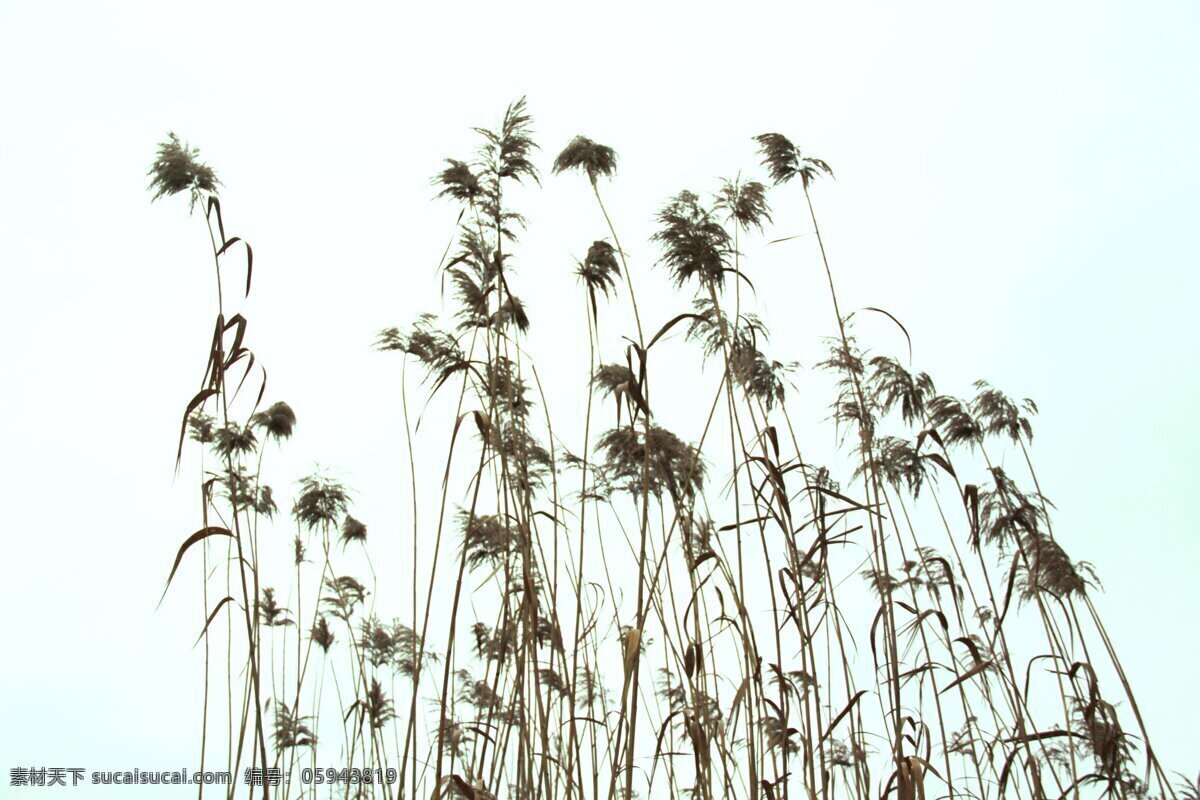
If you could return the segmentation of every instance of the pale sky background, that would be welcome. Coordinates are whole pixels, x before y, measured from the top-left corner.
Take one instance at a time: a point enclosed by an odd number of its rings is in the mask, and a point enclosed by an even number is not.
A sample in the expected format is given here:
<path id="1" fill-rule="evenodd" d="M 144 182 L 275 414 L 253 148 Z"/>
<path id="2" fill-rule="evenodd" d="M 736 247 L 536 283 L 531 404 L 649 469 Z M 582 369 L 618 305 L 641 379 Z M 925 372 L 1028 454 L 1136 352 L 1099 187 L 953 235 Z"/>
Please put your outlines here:
<path id="1" fill-rule="evenodd" d="M 546 187 L 520 201 L 532 224 L 516 263 L 536 332 L 559 332 L 537 354 L 569 361 L 584 341 L 571 268 L 599 231 L 583 179 L 549 176 L 552 156 L 577 132 L 617 148 L 621 171 L 606 195 L 647 294 L 652 328 L 684 309 L 678 299 L 655 306 L 651 214 L 679 188 L 715 189 L 718 176 L 762 177 L 750 136 L 777 129 L 832 165 L 838 177 L 814 192 L 846 307 L 883 306 L 903 321 L 914 339 L 915 361 L 947 391 L 966 393 L 976 377 L 1039 403 L 1033 451 L 1045 492 L 1056 503 L 1055 531 L 1073 557 L 1094 562 L 1106 589 L 1097 599 L 1128 671 L 1164 767 L 1193 774 L 1200 765 L 1198 658 L 1200 528 L 1190 507 L 1196 495 L 1197 313 L 1200 195 L 1200 6 L 1194 2 L 1101 3 L 543 4 L 72 3 L 0 1 L 0 194 L 6 391 L 0 397 L 3 505 L 0 597 L 7 643 L 0 667 L 0 768 L 54 766 L 172 768 L 196 766 L 198 668 L 194 616 L 183 594 L 154 609 L 177 544 L 195 526 L 191 475 L 172 476 L 179 418 L 200 377 L 212 316 L 211 263 L 202 224 L 179 198 L 151 206 L 144 173 L 169 129 L 196 145 L 221 176 L 228 229 L 255 246 L 255 287 L 246 309 L 254 348 L 271 373 L 267 398 L 290 401 L 301 420 L 274 482 L 286 511 L 289 483 L 320 461 L 351 484 L 377 540 L 404 528 L 406 466 L 398 434 L 399 359 L 369 351 L 376 331 L 439 307 L 434 268 L 453 226 L 453 210 L 431 200 L 430 178 L 445 157 L 470 155 L 470 126 L 493 124 L 511 99 L 528 95 Z M 749 247 L 774 353 L 811 364 L 832 320 L 816 265 L 801 249 Z M 863 343 L 899 355 L 904 344 L 892 326 L 863 319 Z M 796 204 L 779 198 L 776 235 L 804 232 Z M 814 432 L 829 447 L 823 397 L 812 400 Z M 587 370 L 556 374 L 568 398 Z"/>

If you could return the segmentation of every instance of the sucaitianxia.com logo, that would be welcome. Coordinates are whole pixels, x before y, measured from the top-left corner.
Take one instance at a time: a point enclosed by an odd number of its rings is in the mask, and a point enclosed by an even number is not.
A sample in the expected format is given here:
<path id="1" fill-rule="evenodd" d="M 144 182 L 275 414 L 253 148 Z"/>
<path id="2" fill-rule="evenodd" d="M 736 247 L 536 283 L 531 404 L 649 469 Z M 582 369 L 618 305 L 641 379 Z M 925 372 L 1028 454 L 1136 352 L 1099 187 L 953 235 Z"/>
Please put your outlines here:
<path id="1" fill-rule="evenodd" d="M 76 786 L 86 783 L 98 785 L 228 785 L 232 783 L 230 772 L 180 769 L 176 770 L 127 770 L 89 771 L 84 768 L 40 767 L 17 767 L 10 769 L 9 785 L 13 787 L 38 787 Z"/>

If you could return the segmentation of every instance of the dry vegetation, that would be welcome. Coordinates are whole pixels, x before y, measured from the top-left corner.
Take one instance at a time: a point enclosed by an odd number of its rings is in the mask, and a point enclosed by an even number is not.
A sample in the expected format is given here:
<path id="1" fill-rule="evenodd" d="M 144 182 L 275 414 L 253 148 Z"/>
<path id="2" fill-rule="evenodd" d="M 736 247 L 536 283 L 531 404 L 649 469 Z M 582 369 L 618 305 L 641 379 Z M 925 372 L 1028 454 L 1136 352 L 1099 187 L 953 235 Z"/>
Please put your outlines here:
<path id="1" fill-rule="evenodd" d="M 154 198 L 185 193 L 208 226 L 219 301 L 203 382 L 185 409 L 179 447 L 198 444 L 204 519 L 180 548 L 167 586 L 184 592 L 177 570 L 185 560 L 202 560 L 204 711 L 199 753 L 206 769 L 280 766 L 294 775 L 291 784 L 254 790 L 267 797 L 655 798 L 924 798 L 1197 797 L 1198 787 L 1173 777 L 1159 764 L 1118 656 L 1090 597 L 1098 585 L 1089 564 L 1070 558 L 1055 533 L 1030 452 L 1035 406 L 979 381 L 964 399 L 945 394 L 901 356 L 871 355 L 857 342 L 821 237 L 813 195 L 832 170 L 778 133 L 754 137 L 770 185 L 738 178 L 707 197 L 681 190 L 656 215 L 657 265 L 629 263 L 603 189 L 617 177 L 617 153 L 582 136 L 569 142 L 542 177 L 528 113 L 522 100 L 509 107 L 496 128 L 480 128 L 475 156 L 448 160 L 434 181 L 459 221 L 439 268 L 452 308 L 381 332 L 376 346 L 420 371 L 422 400 L 454 408 L 453 424 L 415 448 L 407 394 L 402 407 L 413 496 L 421 474 L 441 478 L 436 514 L 408 527 L 411 575 L 375 567 L 366 555 L 368 527 L 351 515 L 352 492 L 323 473 L 301 479 L 287 517 L 260 478 L 269 443 L 289 439 L 297 418 L 286 403 L 268 404 L 244 316 L 231 312 L 253 289 L 251 247 L 227 230 L 214 171 L 174 136 L 162 145 L 151 173 Z M 767 326 L 745 307 L 754 275 L 741 242 L 769 234 L 771 193 L 797 193 L 829 280 L 828 354 L 814 370 L 832 379 L 831 417 L 844 445 L 838 464 L 806 461 L 803 431 L 787 413 L 796 364 L 769 357 Z M 536 187 L 545 176 L 594 194 L 596 234 L 577 267 L 579 324 L 587 327 L 591 381 L 574 397 L 546 398 L 525 344 L 531 321 L 513 261 L 525 225 L 509 190 Z M 685 340 L 709 416 L 701 431 L 672 430 L 672 410 L 656 401 L 656 358 L 666 339 Z M 301 768 L 333 765 L 383 770 L 381 782 L 306 788 L 295 777 Z M 677 308 L 639 308 L 634 284 L 666 275 L 678 290 Z M 386 619 L 374 607 L 375 586 L 403 585 L 412 599 Z M 581 440 L 562 443 L 551 425 L 557 414 L 580 414 Z M 628 303 L 634 330 L 601 328 L 607 306 Z"/>

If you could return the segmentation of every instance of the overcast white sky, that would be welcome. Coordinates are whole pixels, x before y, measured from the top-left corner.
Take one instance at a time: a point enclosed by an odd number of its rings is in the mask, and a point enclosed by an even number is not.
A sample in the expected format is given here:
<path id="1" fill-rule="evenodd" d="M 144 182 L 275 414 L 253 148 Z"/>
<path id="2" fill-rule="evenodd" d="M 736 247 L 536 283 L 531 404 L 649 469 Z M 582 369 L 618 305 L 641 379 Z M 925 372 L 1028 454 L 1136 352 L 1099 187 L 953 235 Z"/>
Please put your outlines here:
<path id="1" fill-rule="evenodd" d="M 760 176 L 750 136 L 777 129 L 831 163 L 839 178 L 815 195 L 847 307 L 884 306 L 908 326 L 918 363 L 948 391 L 963 392 L 979 376 L 1041 405 L 1033 447 L 1044 489 L 1057 505 L 1055 529 L 1074 557 L 1093 561 L 1107 589 L 1099 599 L 1167 769 L 1196 770 L 1200 531 L 1196 523 L 1197 288 L 1200 193 L 1200 6 L 1194 2 L 524 4 L 80 3 L 0 1 L 0 201 L 6 389 L 0 397 L 3 505 L 0 598 L 7 644 L 0 666 L 0 766 L 195 766 L 197 666 L 193 619 L 183 602 L 153 610 L 175 547 L 192 525 L 190 480 L 172 481 L 178 418 L 199 377 L 212 311 L 205 233 L 181 202 L 150 205 L 144 173 L 169 129 L 197 145 L 222 176 L 228 226 L 256 247 L 256 288 L 246 311 L 274 398 L 289 400 L 301 417 L 284 484 L 318 461 L 346 477 L 379 530 L 402 529 L 404 465 L 397 441 L 398 361 L 368 351 L 375 332 L 438 306 L 434 267 L 453 224 L 451 209 L 428 201 L 441 158 L 469 153 L 471 125 L 492 124 L 512 98 L 529 96 L 547 187 L 522 201 L 533 224 L 518 262 L 536 328 L 567 331 L 557 356 L 582 345 L 572 289 L 571 266 L 598 234 L 583 182 L 548 176 L 552 154 L 578 132 L 616 147 L 622 162 L 608 196 L 633 259 L 648 273 L 650 217 L 662 200 L 685 186 L 710 191 L 720 175 Z M 775 331 L 774 351 L 812 364 L 818 336 L 832 332 L 820 278 L 778 247 L 761 255 L 758 309 Z M 895 328 L 863 321 L 871 346 L 899 351 Z M 778 236 L 804 232 L 796 215 L 776 219 Z M 662 321 L 683 309 L 676 303 L 646 315 Z"/>

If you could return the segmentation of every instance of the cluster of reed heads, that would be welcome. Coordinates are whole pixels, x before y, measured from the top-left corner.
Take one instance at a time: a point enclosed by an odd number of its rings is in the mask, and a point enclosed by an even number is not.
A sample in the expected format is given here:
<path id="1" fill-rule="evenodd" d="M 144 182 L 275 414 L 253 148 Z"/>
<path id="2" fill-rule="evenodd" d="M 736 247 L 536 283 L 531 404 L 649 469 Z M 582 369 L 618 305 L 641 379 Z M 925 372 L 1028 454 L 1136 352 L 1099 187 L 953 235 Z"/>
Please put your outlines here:
<path id="1" fill-rule="evenodd" d="M 351 491 L 320 471 L 298 481 L 290 515 L 279 515 L 273 490 L 260 480 L 268 443 L 290 438 L 297 418 L 287 403 L 265 404 L 266 382 L 237 305 L 252 291 L 253 253 L 245 240 L 227 233 L 215 172 L 172 134 L 150 171 L 155 198 L 184 193 L 202 210 L 211 243 L 218 305 L 204 377 L 183 416 L 176 467 L 188 439 L 199 446 L 201 526 L 179 548 L 167 587 L 186 558 L 201 561 L 199 635 L 205 658 L 201 768 L 277 767 L 292 778 L 279 785 L 218 790 L 278 797 L 455 797 L 468 800 L 752 799 L 1090 797 L 1197 799 L 1198 785 L 1167 778 L 1120 662 L 1091 597 L 1098 583 L 1089 564 L 1072 560 L 1055 534 L 1030 451 L 1035 406 L 979 381 L 966 399 L 944 394 L 906 359 L 864 351 L 839 300 L 812 194 L 832 169 L 776 132 L 754 137 L 768 181 L 726 180 L 707 198 L 687 190 L 670 197 L 655 217 L 655 265 L 632 263 L 602 197 L 606 182 L 618 179 L 615 150 L 579 135 L 558 154 L 550 171 L 595 196 L 595 234 L 575 266 L 591 376 L 571 405 L 583 437 L 563 443 L 527 346 L 533 332 L 514 259 L 527 223 L 508 198 L 541 185 L 530 115 L 521 99 L 480 136 L 473 158 L 448 160 L 434 179 L 439 198 L 456 206 L 457 223 L 438 270 L 452 290 L 453 308 L 381 332 L 375 346 L 421 371 L 419 392 L 454 408 L 451 426 L 415 447 L 406 384 L 400 405 L 415 507 L 394 533 L 412 553 L 411 572 L 382 576 L 412 597 L 390 620 L 377 612 L 366 525 L 351 515 Z M 831 308 L 827 355 L 811 372 L 826 376 L 842 451 L 835 465 L 810 462 L 787 409 L 799 366 L 768 358 L 766 325 L 746 308 L 754 270 L 741 250 L 772 225 L 768 193 L 796 193 L 811 235 L 791 246 L 817 248 Z M 672 431 L 654 388 L 656 356 L 668 341 L 684 349 L 708 417 L 701 431 Z M 666 276 L 681 296 L 680 309 L 638 308 L 635 282 Z M 442 478 L 436 518 L 417 521 L 418 474 Z M 372 779 L 308 785 L 298 771 L 330 767 L 365 770 Z M 606 306 L 627 303 L 631 330 L 601 332 Z"/>

